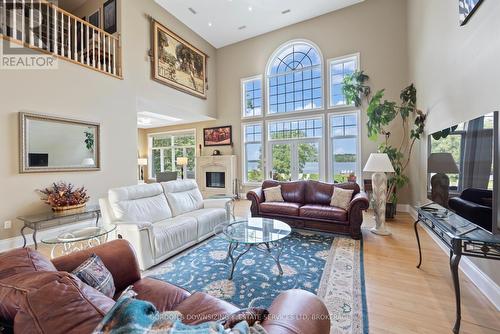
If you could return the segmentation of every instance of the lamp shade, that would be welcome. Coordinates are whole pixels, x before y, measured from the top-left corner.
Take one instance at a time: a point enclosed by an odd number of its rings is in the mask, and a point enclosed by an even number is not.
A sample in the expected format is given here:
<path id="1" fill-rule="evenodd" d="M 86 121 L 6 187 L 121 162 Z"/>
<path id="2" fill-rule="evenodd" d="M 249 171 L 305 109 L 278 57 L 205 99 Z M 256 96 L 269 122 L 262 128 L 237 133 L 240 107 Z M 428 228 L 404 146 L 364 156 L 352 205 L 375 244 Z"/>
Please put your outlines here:
<path id="1" fill-rule="evenodd" d="M 177 157 L 176 162 L 177 165 L 182 166 L 186 166 L 188 163 L 188 158 L 186 157 Z"/>
<path id="2" fill-rule="evenodd" d="M 387 154 L 383 153 L 372 153 L 369 158 L 363 170 L 365 172 L 395 172 L 395 171 L 389 158 Z"/>
<path id="3" fill-rule="evenodd" d="M 148 159 L 144 158 L 139 158 L 138 161 L 138 165 L 141 166 L 146 166 L 148 163 Z"/>
<path id="4" fill-rule="evenodd" d="M 448 174 L 460 173 L 457 166 L 451 153 L 432 153 L 428 159 L 428 173 L 440 173 Z"/>

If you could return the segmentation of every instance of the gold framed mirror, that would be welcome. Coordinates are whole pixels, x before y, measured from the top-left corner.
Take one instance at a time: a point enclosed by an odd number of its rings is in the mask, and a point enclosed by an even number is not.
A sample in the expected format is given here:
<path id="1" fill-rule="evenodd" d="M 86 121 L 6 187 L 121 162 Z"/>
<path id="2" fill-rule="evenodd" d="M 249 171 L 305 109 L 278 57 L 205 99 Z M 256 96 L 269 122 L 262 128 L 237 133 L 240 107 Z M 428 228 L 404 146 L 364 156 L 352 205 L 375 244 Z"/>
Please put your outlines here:
<path id="1" fill-rule="evenodd" d="M 96 123 L 27 112 L 19 112 L 20 173 L 62 172 L 75 171 L 100 171 L 100 124 Z"/>

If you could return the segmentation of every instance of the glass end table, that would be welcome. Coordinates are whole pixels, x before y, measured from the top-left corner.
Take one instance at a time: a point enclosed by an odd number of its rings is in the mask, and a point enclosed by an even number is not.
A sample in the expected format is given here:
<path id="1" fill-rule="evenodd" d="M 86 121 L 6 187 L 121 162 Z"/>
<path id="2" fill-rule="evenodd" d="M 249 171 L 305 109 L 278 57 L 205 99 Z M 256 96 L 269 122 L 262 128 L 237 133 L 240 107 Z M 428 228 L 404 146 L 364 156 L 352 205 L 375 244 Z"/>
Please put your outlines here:
<path id="1" fill-rule="evenodd" d="M 280 275 L 284 274 L 279 260 L 283 249 L 282 240 L 291 234 L 291 227 L 287 224 L 278 220 L 263 218 L 248 218 L 225 223 L 216 226 L 214 232 L 216 236 L 230 243 L 229 244 L 227 255 L 231 260 L 231 268 L 228 280 L 232 280 L 235 268 L 240 258 L 252 248 L 263 252 L 269 256 L 276 262 Z"/>
<path id="2" fill-rule="evenodd" d="M 42 238 L 42 243 L 52 246 L 51 255 L 52 259 L 58 256 L 67 255 L 77 251 L 87 249 L 101 244 L 107 242 L 109 234 L 116 230 L 115 224 L 110 226 L 104 226 L 98 227 L 94 226 L 72 229 L 63 232 L 54 238 Z"/>

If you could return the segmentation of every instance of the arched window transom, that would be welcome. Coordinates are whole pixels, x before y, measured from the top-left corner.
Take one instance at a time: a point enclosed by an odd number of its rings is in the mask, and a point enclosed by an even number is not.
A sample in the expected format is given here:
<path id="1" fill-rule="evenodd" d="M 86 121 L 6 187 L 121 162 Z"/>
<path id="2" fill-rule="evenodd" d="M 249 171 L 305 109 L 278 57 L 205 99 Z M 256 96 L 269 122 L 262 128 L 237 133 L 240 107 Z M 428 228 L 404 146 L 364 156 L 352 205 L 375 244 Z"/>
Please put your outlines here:
<path id="1" fill-rule="evenodd" d="M 288 44 L 278 49 L 270 60 L 267 71 L 268 97 L 268 113 L 271 114 L 318 109 L 323 107 L 323 89 L 322 66 L 322 57 L 317 48 L 308 42 L 300 41 L 296 41 Z"/>

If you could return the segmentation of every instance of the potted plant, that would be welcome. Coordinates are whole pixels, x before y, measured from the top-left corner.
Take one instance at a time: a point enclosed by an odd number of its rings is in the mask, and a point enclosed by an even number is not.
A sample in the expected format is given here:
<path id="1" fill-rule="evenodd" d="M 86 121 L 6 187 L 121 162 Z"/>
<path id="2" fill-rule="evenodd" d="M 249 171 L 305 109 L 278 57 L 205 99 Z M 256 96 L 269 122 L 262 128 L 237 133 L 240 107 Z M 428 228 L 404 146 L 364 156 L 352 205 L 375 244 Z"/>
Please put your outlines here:
<path id="1" fill-rule="evenodd" d="M 387 218 L 394 218 L 398 198 L 396 192 L 410 181 L 405 173 L 410 161 L 413 148 L 417 140 L 420 140 L 424 130 L 427 115 L 417 108 L 417 91 L 413 84 L 403 89 L 400 95 L 400 101 L 396 102 L 384 100 L 385 89 L 379 90 L 372 94 L 372 90 L 368 84 L 369 76 L 362 71 L 357 71 L 350 75 L 345 77 L 343 90 L 348 104 L 354 103 L 357 107 L 365 106 L 368 119 L 367 125 L 368 137 L 378 143 L 381 136 L 383 138 L 378 147 L 378 152 L 387 154 L 393 165 L 395 172 L 388 180 L 388 200 L 386 212 Z M 400 137 L 395 138 L 388 129 L 389 125 L 399 117 L 401 121 L 402 132 Z"/>
<path id="2" fill-rule="evenodd" d="M 61 212 L 71 210 L 83 210 L 90 198 L 87 194 L 87 190 L 83 186 L 75 189 L 75 188 L 71 183 L 61 182 L 54 182 L 51 187 L 46 188 L 42 190 L 38 190 L 41 194 L 41 200 L 50 205 L 53 211 Z"/>

